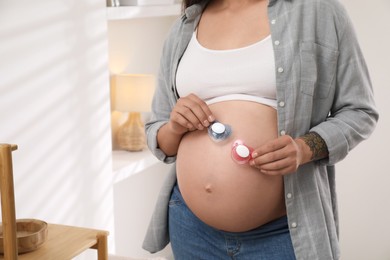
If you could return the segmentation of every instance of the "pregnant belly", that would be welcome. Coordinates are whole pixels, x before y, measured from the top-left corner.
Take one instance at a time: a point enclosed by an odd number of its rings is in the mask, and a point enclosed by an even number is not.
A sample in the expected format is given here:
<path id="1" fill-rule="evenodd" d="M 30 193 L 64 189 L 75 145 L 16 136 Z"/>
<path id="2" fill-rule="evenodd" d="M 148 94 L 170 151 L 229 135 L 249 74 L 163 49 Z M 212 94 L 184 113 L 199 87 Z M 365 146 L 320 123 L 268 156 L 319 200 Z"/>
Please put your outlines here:
<path id="1" fill-rule="evenodd" d="M 239 139 L 245 142 L 250 147 L 256 148 L 268 141 L 277 137 L 277 117 L 275 109 L 254 102 L 244 101 L 226 101 L 210 105 L 210 108 L 217 120 L 232 127 L 232 133 L 228 139 L 220 142 L 213 141 L 208 135 L 206 130 L 189 132 L 183 137 L 178 150 L 176 167 L 179 188 L 186 203 L 193 213 L 205 223 L 217 229 L 233 232 L 240 232 L 249 230 L 262 225 L 285 214 L 283 180 L 282 176 L 270 176 L 262 174 L 259 170 L 246 164 L 237 164 L 231 157 L 231 148 L 234 141 Z"/>

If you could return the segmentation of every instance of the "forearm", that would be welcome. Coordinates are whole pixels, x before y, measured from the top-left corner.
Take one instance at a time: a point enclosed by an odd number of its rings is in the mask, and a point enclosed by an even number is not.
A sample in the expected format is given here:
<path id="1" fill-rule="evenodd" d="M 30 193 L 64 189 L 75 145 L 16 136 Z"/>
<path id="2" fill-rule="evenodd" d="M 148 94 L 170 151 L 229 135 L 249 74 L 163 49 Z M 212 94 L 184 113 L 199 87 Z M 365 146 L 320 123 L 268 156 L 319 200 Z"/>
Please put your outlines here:
<path id="1" fill-rule="evenodd" d="M 181 139 L 183 135 L 183 134 L 176 133 L 170 129 L 169 123 L 167 123 L 160 128 L 157 134 L 157 138 L 158 146 L 167 156 L 175 156 L 177 153 Z"/>
<path id="2" fill-rule="evenodd" d="M 329 153 L 328 150 L 327 146 L 325 142 L 321 137 L 320 135 L 314 132 L 309 132 L 309 133 L 296 139 L 297 144 L 300 146 L 302 154 L 301 155 L 302 157 L 301 164 L 304 164 L 308 162 L 323 159 L 327 157 Z"/>

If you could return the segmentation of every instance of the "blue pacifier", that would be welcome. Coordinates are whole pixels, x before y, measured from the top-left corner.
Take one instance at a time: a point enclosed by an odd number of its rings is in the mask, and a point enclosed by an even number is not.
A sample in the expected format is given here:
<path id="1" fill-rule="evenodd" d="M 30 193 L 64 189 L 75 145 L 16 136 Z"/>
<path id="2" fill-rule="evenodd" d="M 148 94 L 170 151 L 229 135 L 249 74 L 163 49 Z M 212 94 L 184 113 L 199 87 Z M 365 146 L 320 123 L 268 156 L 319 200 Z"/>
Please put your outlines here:
<path id="1" fill-rule="evenodd" d="M 226 139 L 231 135 L 232 131 L 230 126 L 228 125 L 223 124 L 217 121 L 213 122 L 208 128 L 208 133 L 211 138 L 215 141 L 218 142 Z"/>

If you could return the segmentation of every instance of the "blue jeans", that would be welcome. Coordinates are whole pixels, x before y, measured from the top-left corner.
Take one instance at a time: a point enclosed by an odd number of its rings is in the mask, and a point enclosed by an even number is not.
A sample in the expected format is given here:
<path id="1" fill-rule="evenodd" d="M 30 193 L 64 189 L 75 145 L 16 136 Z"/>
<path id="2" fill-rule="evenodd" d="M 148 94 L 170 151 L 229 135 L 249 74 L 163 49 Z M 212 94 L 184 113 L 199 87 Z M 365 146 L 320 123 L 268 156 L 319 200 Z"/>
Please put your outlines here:
<path id="1" fill-rule="evenodd" d="M 186 205 L 182 197 L 177 185 L 176 185 L 173 190 L 169 204 L 169 229 L 171 245 L 175 260 L 186 260 L 197 259 L 211 260 L 215 259 L 219 260 L 226 259 L 249 260 L 295 260 L 295 257 L 287 222 L 287 217 L 285 216 L 270 222 L 258 228 L 245 232 L 227 232 L 219 230 L 207 225 L 195 216 Z"/>

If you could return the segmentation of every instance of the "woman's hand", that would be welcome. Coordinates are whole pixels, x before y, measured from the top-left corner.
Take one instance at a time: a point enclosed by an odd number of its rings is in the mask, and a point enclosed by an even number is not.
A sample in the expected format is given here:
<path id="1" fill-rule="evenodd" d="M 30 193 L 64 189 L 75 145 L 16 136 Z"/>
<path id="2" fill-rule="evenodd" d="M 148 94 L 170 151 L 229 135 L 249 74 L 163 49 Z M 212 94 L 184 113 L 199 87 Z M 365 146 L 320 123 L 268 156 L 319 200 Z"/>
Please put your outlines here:
<path id="1" fill-rule="evenodd" d="M 158 130 L 157 137 L 158 147 L 168 156 L 172 156 L 176 155 L 183 135 L 187 132 L 199 129 L 202 130 L 210 125 L 215 119 L 206 103 L 194 94 L 191 94 L 187 96 L 180 98 L 171 112 L 169 121 Z"/>
<path id="2" fill-rule="evenodd" d="M 283 175 L 295 172 L 300 165 L 307 162 L 306 147 L 303 147 L 305 144 L 303 140 L 299 139 L 294 139 L 290 136 L 286 135 L 277 138 L 268 142 L 256 149 L 252 153 L 252 157 L 253 159 L 249 162 L 251 166 L 259 169 L 262 173 L 272 175 Z"/>
<path id="3" fill-rule="evenodd" d="M 168 124 L 169 129 L 174 133 L 178 135 L 183 135 L 184 133 L 198 129 L 198 130 L 202 130 L 210 125 L 211 122 L 215 121 L 215 119 L 207 104 L 201 99 L 193 94 L 188 95 L 188 96 L 180 98 L 175 106 L 171 112 L 170 117 Z"/>

